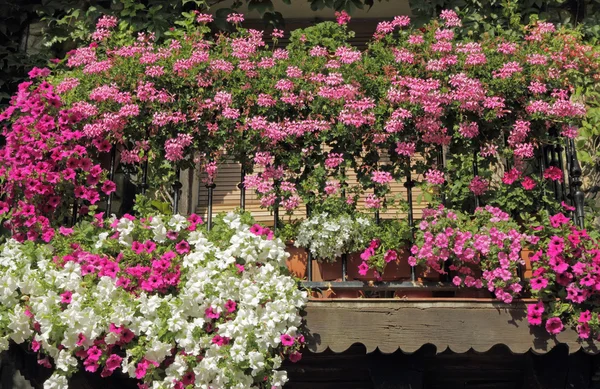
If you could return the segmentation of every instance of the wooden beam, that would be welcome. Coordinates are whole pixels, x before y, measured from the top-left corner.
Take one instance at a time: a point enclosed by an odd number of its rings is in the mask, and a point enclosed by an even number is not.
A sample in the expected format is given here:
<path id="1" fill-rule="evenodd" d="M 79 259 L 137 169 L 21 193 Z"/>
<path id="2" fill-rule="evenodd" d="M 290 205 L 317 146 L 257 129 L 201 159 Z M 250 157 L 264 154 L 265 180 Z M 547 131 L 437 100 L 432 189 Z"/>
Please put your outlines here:
<path id="1" fill-rule="evenodd" d="M 531 327 L 526 320 L 526 304 L 533 304 L 534 300 L 525 300 L 507 304 L 485 299 L 425 299 L 411 300 L 389 299 L 314 299 L 307 304 L 305 320 L 308 331 L 308 349 L 313 352 L 322 352 L 329 348 L 335 352 L 343 352 L 356 343 L 364 345 L 368 353 L 378 349 L 384 353 L 393 353 L 399 349 L 406 353 L 416 352 L 425 344 L 434 344 L 438 353 L 448 350 L 463 354 L 471 349 L 483 353 L 499 343 L 505 345 L 514 353 L 522 354 L 531 351 L 537 354 L 545 354 L 559 344 L 565 344 L 570 354 L 580 351 L 590 354 L 598 354 L 598 341 L 581 341 L 574 330 L 568 329 L 555 336 L 550 336 L 542 327 Z"/>

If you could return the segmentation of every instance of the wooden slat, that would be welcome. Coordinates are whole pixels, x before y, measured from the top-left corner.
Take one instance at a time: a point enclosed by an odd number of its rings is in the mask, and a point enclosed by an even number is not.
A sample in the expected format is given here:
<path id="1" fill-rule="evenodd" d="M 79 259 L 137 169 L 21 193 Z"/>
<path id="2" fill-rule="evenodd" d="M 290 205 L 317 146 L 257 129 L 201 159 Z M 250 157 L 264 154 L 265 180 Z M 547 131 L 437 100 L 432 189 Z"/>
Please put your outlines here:
<path id="1" fill-rule="evenodd" d="M 219 166 L 219 171 L 215 181 L 216 186 L 213 192 L 213 215 L 233 210 L 240 206 L 240 191 L 238 187 L 241 178 L 240 165 L 236 163 L 224 163 Z M 260 202 L 254 190 L 246 190 L 246 210 L 252 213 L 259 223 L 272 224 L 272 213 L 260 207 Z M 201 182 L 199 190 L 198 206 L 196 212 L 206 218 L 208 203 L 208 189 Z M 416 186 L 413 190 L 413 200 L 414 218 L 421 219 L 422 211 L 428 204 L 418 201 L 422 195 L 421 189 Z M 390 188 L 389 199 L 400 194 L 402 199 L 406 201 L 406 189 L 403 182 L 392 182 Z M 303 219 L 306 214 L 306 208 L 302 203 L 292 216 L 287 216 L 280 210 L 280 217 L 284 220 Z M 407 217 L 406 212 L 399 212 L 391 207 L 380 215 L 382 219 L 390 219 L 397 218 L 402 219 Z M 348 185 L 352 186 L 357 184 L 357 179 L 354 172 L 348 172 Z M 364 208 L 366 193 L 358 201 L 358 208 Z"/>
<path id="2" fill-rule="evenodd" d="M 400 350 L 413 353 L 426 344 L 433 344 L 439 353 L 447 349 L 462 354 L 472 349 L 477 352 L 485 352 L 498 344 L 504 344 L 514 353 L 522 354 L 531 351 L 542 355 L 561 343 L 567 345 L 569 353 L 575 353 L 580 350 L 590 354 L 599 354 L 598 341 L 592 340 L 581 342 L 575 330 L 570 328 L 551 338 L 544 328 L 529 326 L 526 318 L 527 304 L 534 304 L 533 300 L 518 301 L 511 304 L 503 304 L 493 300 L 435 299 L 412 300 L 374 299 L 333 299 L 310 301 L 306 309 L 306 325 L 311 331 L 308 348 L 314 352 L 322 352 L 328 348 L 335 352 L 342 352 L 356 343 L 364 344 L 368 353 L 378 349 L 385 354 Z"/>

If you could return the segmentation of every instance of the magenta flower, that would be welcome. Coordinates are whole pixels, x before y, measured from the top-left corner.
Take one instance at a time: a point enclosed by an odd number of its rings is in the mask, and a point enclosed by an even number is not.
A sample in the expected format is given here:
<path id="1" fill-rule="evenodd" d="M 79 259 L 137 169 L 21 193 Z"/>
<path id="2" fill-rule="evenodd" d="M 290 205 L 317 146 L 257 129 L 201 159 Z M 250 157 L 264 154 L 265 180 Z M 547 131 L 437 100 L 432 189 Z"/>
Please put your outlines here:
<path id="1" fill-rule="evenodd" d="M 190 250 L 190 246 L 188 242 L 184 240 L 183 240 L 176 244 L 175 248 L 177 252 L 181 255 L 183 255 L 189 252 Z"/>
<path id="2" fill-rule="evenodd" d="M 205 316 L 210 319 L 219 319 L 220 315 L 220 313 L 215 310 L 211 307 L 210 307 L 205 310 Z"/>
<path id="3" fill-rule="evenodd" d="M 398 256 L 397 252 L 394 250 L 389 250 L 385 253 L 384 257 L 384 261 L 387 263 L 397 260 Z"/>
<path id="4" fill-rule="evenodd" d="M 111 354 L 109 358 L 106 361 L 106 367 L 109 371 L 113 371 L 121 366 L 122 360 L 123 358 L 115 354 Z"/>
<path id="5" fill-rule="evenodd" d="M 287 334 L 283 334 L 280 338 L 282 345 L 287 347 L 289 346 L 293 346 L 295 343 L 295 338 Z"/>
<path id="6" fill-rule="evenodd" d="M 61 303 L 68 304 L 70 304 L 72 300 L 72 292 L 70 291 L 65 291 L 60 295 L 61 297 Z"/>
<path id="7" fill-rule="evenodd" d="M 545 327 L 548 333 L 554 335 L 555 335 L 559 333 L 564 329 L 564 325 L 559 317 L 552 317 L 547 320 L 546 323 Z"/>
<path id="8" fill-rule="evenodd" d="M 563 173 L 560 168 L 553 166 L 549 166 L 551 167 L 546 168 L 543 174 L 543 177 L 550 180 L 555 181 L 562 182 L 563 178 Z"/>
<path id="9" fill-rule="evenodd" d="M 369 269 L 369 267 L 367 263 L 366 262 L 362 262 L 358 267 L 358 271 L 361 276 L 366 276 Z"/>
<path id="10" fill-rule="evenodd" d="M 540 290 L 544 288 L 548 285 L 548 280 L 542 277 L 535 277 L 537 278 L 533 278 L 530 280 L 531 288 L 534 290 Z"/>
<path id="11" fill-rule="evenodd" d="M 288 358 L 292 363 L 296 363 L 302 359 L 302 354 L 299 352 L 295 351 L 291 353 L 290 354 Z"/>
<path id="12" fill-rule="evenodd" d="M 488 190 L 489 186 L 489 185 L 488 181 L 481 177 L 477 176 L 475 176 L 471 181 L 469 185 L 469 190 L 476 195 L 479 196 L 483 195 Z"/>
<path id="13" fill-rule="evenodd" d="M 98 361 L 102 354 L 102 352 L 98 347 L 94 346 L 91 346 L 87 351 L 87 359 L 93 361 Z"/>
<path id="14" fill-rule="evenodd" d="M 255 235 L 262 235 L 263 233 L 263 228 L 259 224 L 255 224 L 250 228 L 250 232 Z"/>
<path id="15" fill-rule="evenodd" d="M 229 338 L 218 335 L 220 334 L 215 334 L 217 335 L 214 335 L 211 341 L 214 344 L 218 346 L 220 346 L 227 345 L 229 342 Z"/>
<path id="16" fill-rule="evenodd" d="M 236 302 L 232 300 L 228 300 L 225 304 L 225 308 L 227 312 L 231 313 L 235 312 L 237 306 Z"/>

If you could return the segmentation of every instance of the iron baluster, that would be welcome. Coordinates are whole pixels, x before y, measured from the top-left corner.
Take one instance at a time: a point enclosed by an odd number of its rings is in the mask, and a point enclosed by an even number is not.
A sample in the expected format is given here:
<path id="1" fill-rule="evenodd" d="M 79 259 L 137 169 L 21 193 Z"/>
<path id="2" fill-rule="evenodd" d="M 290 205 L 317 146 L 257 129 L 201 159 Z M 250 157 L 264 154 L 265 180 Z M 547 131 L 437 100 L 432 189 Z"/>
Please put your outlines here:
<path id="1" fill-rule="evenodd" d="M 566 196 L 565 177 L 565 169 L 562 152 L 564 149 L 560 143 L 556 144 L 556 149 L 558 161 L 558 167 L 560 168 L 562 176 L 561 184 L 560 199 L 562 201 L 566 201 L 567 195 Z"/>
<path id="2" fill-rule="evenodd" d="M 240 176 L 241 174 L 240 183 L 239 182 L 238 187 L 240 190 L 240 208 L 245 211 L 246 205 L 246 201 L 245 197 L 246 195 L 244 183 L 245 179 L 246 172 L 243 163 L 242 163 Z"/>
<path id="3" fill-rule="evenodd" d="M 345 253 L 341 255 L 342 269 L 342 282 L 346 282 L 347 280 L 347 254 Z"/>
<path id="4" fill-rule="evenodd" d="M 585 196 L 581 188 L 583 183 L 581 179 L 582 171 L 577 156 L 574 140 L 570 138 L 571 155 L 570 178 L 571 178 L 570 183 L 573 189 L 573 197 L 575 208 L 575 222 L 580 228 L 584 228 L 585 224 L 584 217 L 584 208 Z"/>
<path id="5" fill-rule="evenodd" d="M 116 167 L 116 146 L 113 145 L 111 149 L 110 169 L 109 172 L 109 180 L 114 183 L 114 179 Z M 107 208 L 105 212 L 105 216 L 108 218 L 110 216 L 112 209 L 113 193 L 115 192 L 112 192 L 108 195 L 107 200 Z"/>
<path id="6" fill-rule="evenodd" d="M 144 196 L 146 194 L 148 187 L 149 189 L 148 180 L 148 156 L 146 156 L 143 166 L 142 171 L 142 175 L 141 192 Z"/>
<path id="7" fill-rule="evenodd" d="M 280 200 L 279 198 L 280 194 L 279 187 L 279 183 L 276 179 L 274 183 L 275 195 L 275 200 L 273 206 L 273 233 L 275 234 L 277 230 L 277 227 L 279 219 L 279 204 Z"/>
<path id="8" fill-rule="evenodd" d="M 310 283 L 312 280 L 312 253 L 309 248 L 307 251 L 307 279 Z M 310 218 L 311 210 L 310 211 L 310 207 L 307 203 L 306 208 L 306 212 L 307 218 Z"/>
<path id="9" fill-rule="evenodd" d="M 554 144 L 553 144 L 549 146 L 550 152 L 550 154 L 551 166 L 558 167 L 558 163 L 556 150 Z M 560 199 L 560 195 L 559 190 L 560 192 L 559 182 L 557 181 L 553 181 L 555 198 L 558 202 Z"/>
<path id="10" fill-rule="evenodd" d="M 216 186 L 213 181 L 212 183 L 208 184 L 206 184 L 206 188 L 208 189 L 208 200 L 207 219 L 207 230 L 210 231 L 212 227 L 213 202 L 213 192 Z"/>
<path id="11" fill-rule="evenodd" d="M 437 162 L 438 168 L 444 169 L 445 163 L 444 161 L 443 146 L 440 146 L 438 150 L 437 158 Z M 441 185 L 440 192 L 440 199 L 443 206 L 446 206 L 446 197 L 444 187 L 445 187 L 445 183 Z"/>
<path id="12" fill-rule="evenodd" d="M 478 170 L 477 151 L 473 151 L 473 161 L 472 165 L 474 177 L 478 176 L 479 174 Z M 480 200 L 479 195 L 474 194 L 475 200 L 475 208 L 479 208 L 480 206 Z"/>
<path id="13" fill-rule="evenodd" d="M 408 159 L 408 164 L 406 170 L 406 181 L 404 185 L 407 191 L 408 213 L 408 222 L 411 232 L 410 236 L 411 238 L 411 245 L 414 238 L 414 215 L 413 202 L 412 189 L 415 185 L 411 177 L 410 156 Z M 416 281 L 416 271 L 414 266 L 411 266 L 411 281 Z"/>
<path id="14" fill-rule="evenodd" d="M 183 185 L 180 181 L 180 170 L 178 167 L 175 172 L 175 180 L 172 185 L 173 193 L 173 214 L 177 214 L 178 212 L 180 197 L 180 191 Z"/>

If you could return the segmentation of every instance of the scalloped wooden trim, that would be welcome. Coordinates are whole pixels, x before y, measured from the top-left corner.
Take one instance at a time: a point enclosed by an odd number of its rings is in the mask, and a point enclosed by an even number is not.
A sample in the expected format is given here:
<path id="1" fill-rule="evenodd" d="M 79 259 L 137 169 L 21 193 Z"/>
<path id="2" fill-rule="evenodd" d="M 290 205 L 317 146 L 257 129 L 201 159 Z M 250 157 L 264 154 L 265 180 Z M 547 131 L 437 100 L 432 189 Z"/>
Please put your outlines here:
<path id="1" fill-rule="evenodd" d="M 536 302 L 532 300 L 523 300 L 508 304 L 486 299 L 425 299 L 411 300 L 389 299 L 341 299 L 319 300 L 310 300 L 306 309 L 306 322 L 309 333 L 307 346 L 310 351 L 319 353 L 329 349 L 338 353 L 343 352 L 356 343 L 364 345 L 368 353 L 378 349 L 384 353 L 392 353 L 400 349 L 406 353 L 413 353 L 426 344 L 433 344 L 439 353 L 449 349 L 454 352 L 463 353 L 472 349 L 477 352 L 485 352 L 499 344 L 506 345 L 513 353 L 520 354 L 530 351 L 536 354 L 544 354 L 559 344 L 567 344 L 570 354 L 582 350 L 588 354 L 599 354 L 599 341 L 580 341 L 575 330 L 567 329 L 556 336 L 551 336 L 541 327 L 530 327 L 526 319 L 527 305 Z"/>

